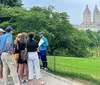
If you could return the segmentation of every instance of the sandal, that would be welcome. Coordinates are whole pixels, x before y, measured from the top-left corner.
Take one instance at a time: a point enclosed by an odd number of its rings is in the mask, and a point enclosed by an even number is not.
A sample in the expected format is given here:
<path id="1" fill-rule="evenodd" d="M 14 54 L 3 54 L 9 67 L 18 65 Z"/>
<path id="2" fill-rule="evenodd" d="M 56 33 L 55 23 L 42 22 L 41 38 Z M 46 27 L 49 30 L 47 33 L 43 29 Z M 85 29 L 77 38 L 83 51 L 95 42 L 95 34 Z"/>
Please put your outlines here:
<path id="1" fill-rule="evenodd" d="M 42 82 L 38 85 L 44 85 L 45 83 L 46 82 Z"/>

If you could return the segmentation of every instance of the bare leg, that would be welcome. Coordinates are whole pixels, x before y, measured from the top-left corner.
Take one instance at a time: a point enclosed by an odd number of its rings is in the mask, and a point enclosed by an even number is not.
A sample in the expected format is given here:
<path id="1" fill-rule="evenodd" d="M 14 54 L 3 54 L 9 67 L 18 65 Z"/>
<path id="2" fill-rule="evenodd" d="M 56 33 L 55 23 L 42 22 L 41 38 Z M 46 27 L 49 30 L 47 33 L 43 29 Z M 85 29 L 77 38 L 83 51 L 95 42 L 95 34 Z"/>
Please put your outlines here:
<path id="1" fill-rule="evenodd" d="M 23 74 L 24 70 L 23 72 L 24 68 L 24 64 L 19 64 L 20 74 L 20 79 L 21 81 L 25 78 L 23 78 Z"/>
<path id="2" fill-rule="evenodd" d="M 17 74 L 19 70 L 19 64 L 17 62 Z"/>
<path id="3" fill-rule="evenodd" d="M 0 66 L 0 81 L 3 77 L 3 68 L 4 67 Z"/>
<path id="4" fill-rule="evenodd" d="M 28 80 L 29 76 L 28 65 L 29 64 L 24 64 L 26 73 L 26 80 Z"/>
<path id="5" fill-rule="evenodd" d="M 19 70 L 19 68 L 18 59 L 17 61 L 16 59 L 17 69 L 17 74 Z"/>

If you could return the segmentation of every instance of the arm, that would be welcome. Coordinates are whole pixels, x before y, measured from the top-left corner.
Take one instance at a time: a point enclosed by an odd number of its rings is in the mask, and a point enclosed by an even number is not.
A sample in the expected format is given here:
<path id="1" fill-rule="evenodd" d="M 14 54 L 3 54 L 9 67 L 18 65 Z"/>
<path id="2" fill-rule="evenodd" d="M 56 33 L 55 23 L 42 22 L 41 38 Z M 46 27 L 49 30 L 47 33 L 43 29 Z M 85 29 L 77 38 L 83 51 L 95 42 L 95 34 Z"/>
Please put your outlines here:
<path id="1" fill-rule="evenodd" d="M 41 46 L 47 47 L 48 45 L 48 43 L 46 43 Z"/>
<path id="2" fill-rule="evenodd" d="M 40 39 L 38 46 L 39 44 L 39 48 L 42 44 L 43 46 L 44 41 L 42 38 L 41 41 Z"/>
<path id="3" fill-rule="evenodd" d="M 11 47 L 9 42 L 7 42 L 6 45 L 8 49 L 8 51 L 11 51 Z"/>
<path id="4" fill-rule="evenodd" d="M 12 40 L 12 36 L 9 36 L 7 39 L 6 44 L 8 51 L 8 53 L 12 54 L 13 53 L 11 49 Z"/>
<path id="5" fill-rule="evenodd" d="M 40 47 L 38 42 L 36 41 L 37 52 L 40 52 L 40 48 L 38 47 Z"/>
<path id="6" fill-rule="evenodd" d="M 42 46 L 46 47 L 50 44 L 48 44 L 48 40 L 46 40 L 46 42 L 42 44 Z"/>

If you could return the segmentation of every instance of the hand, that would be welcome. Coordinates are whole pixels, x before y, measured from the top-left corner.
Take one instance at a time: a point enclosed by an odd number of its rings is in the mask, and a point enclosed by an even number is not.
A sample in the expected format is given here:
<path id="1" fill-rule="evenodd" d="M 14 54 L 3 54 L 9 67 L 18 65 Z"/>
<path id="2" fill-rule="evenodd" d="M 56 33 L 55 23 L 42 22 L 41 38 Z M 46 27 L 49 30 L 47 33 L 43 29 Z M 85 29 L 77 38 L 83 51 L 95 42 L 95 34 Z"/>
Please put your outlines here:
<path id="1" fill-rule="evenodd" d="M 0 51 L 0 56 L 2 53 L 2 51 Z"/>
<path id="2" fill-rule="evenodd" d="M 8 51 L 8 53 L 12 55 L 14 53 L 12 51 Z"/>
<path id="3" fill-rule="evenodd" d="M 38 46 L 37 51 L 38 52 L 40 52 L 40 48 Z"/>

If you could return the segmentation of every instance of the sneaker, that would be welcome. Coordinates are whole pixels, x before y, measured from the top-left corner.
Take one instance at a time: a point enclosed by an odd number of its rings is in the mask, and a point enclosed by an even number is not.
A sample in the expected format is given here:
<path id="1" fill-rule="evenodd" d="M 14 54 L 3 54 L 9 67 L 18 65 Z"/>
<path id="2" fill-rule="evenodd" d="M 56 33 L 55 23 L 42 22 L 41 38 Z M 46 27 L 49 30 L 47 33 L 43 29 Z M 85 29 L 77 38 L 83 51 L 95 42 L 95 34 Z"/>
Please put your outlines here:
<path id="1" fill-rule="evenodd" d="M 24 80 L 21 80 L 21 83 L 24 83 Z"/>
<path id="2" fill-rule="evenodd" d="M 27 82 L 28 82 L 28 80 L 24 81 Z"/>
<path id="3" fill-rule="evenodd" d="M 45 68 L 43 69 L 46 71 L 49 69 Z"/>
<path id="4" fill-rule="evenodd" d="M 44 67 L 41 68 L 44 69 Z"/>

